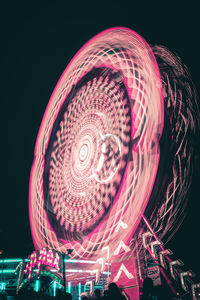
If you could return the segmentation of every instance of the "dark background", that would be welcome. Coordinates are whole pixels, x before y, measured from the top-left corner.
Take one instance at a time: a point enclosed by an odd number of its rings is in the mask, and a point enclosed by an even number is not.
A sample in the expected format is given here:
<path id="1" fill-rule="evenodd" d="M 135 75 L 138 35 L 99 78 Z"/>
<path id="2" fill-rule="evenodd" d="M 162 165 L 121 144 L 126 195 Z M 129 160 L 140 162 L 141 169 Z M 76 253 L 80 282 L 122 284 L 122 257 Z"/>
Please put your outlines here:
<path id="1" fill-rule="evenodd" d="M 0 169 L 1 175 L 0 238 L 0 247 L 3 251 L 3 257 L 26 257 L 33 249 L 29 224 L 28 207 L 28 191 L 30 171 L 34 156 L 34 148 L 37 135 L 45 109 L 55 85 L 67 65 L 83 44 L 96 34 L 105 29 L 115 26 L 125 26 L 134 30 L 144 37 L 151 45 L 162 44 L 177 52 L 188 67 L 197 89 L 200 92 L 199 70 L 200 66 L 199 59 L 199 23 L 198 8 L 192 5 L 192 2 L 179 4 L 161 2 L 157 3 L 152 2 L 137 4 L 133 1 L 117 3 L 92 2 L 86 6 L 83 2 L 43 1 L 39 3 L 29 1 L 25 2 L 9 1 L 1 7 L 0 27 L 1 31 L 1 117 L 1 144 Z M 199 183 L 200 175 L 198 163 L 192 185 L 192 191 L 187 210 L 187 215 L 180 229 L 167 245 L 188 267 L 198 274 L 200 265 L 199 259 L 200 247 L 199 230 L 200 224 Z"/>

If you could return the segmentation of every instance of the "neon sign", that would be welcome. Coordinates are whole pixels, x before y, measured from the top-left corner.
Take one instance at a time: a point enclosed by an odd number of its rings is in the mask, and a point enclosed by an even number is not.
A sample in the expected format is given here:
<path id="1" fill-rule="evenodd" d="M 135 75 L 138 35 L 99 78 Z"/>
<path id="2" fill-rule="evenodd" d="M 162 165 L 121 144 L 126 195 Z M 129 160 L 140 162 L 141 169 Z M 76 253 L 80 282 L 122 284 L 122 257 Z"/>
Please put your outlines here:
<path id="1" fill-rule="evenodd" d="M 27 263 L 24 272 L 26 274 L 28 274 L 28 279 L 30 279 L 33 271 L 34 270 L 36 271 L 36 275 L 39 275 L 41 268 L 42 265 L 49 266 L 57 270 L 58 272 L 60 269 L 60 257 L 58 253 L 52 250 L 47 248 L 44 248 L 39 251 L 34 251 L 29 257 L 30 261 L 28 262 Z"/>

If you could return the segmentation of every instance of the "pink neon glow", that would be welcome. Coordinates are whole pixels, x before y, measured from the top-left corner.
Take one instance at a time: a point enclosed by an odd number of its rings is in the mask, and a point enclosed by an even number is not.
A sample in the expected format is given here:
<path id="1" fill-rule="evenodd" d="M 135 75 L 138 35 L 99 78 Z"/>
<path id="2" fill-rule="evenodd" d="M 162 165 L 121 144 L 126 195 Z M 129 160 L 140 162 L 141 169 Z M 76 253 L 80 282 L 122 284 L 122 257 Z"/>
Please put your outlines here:
<path id="1" fill-rule="evenodd" d="M 101 33 L 88 42 L 75 56 L 62 75 L 52 95 L 44 115 L 37 139 L 35 150 L 35 157 L 31 173 L 30 184 L 29 209 L 32 234 L 35 246 L 38 250 L 44 247 L 54 248 L 58 251 L 67 253 L 67 249 L 74 249 L 71 258 L 89 258 L 96 259 L 103 256 L 102 249 L 109 244 L 110 258 L 114 256 L 120 240 L 128 244 L 146 206 L 155 180 L 159 159 L 159 142 L 162 132 L 164 119 L 163 114 L 163 103 L 160 76 L 155 58 L 150 48 L 143 38 L 133 31 L 125 28 L 112 28 Z M 85 77 L 99 67 L 104 70 L 101 74 L 88 80 L 76 93 L 72 93 L 71 100 L 65 110 L 57 127 L 56 136 L 51 149 L 48 183 L 47 189 L 49 193 L 49 204 L 44 202 L 44 177 L 45 159 L 55 123 L 68 96 Z M 59 226 L 64 229 L 69 238 L 59 237 L 48 217 L 48 213 L 54 215 Z"/>
<path id="2" fill-rule="evenodd" d="M 31 261 L 27 262 L 26 267 L 24 271 L 25 274 L 28 274 L 28 279 L 30 279 L 32 274 L 33 269 L 37 268 L 36 269 L 36 275 L 39 275 L 41 266 L 42 265 L 50 266 L 58 271 L 59 269 L 59 261 L 60 259 L 58 253 L 53 252 L 52 250 L 47 250 L 46 248 L 42 248 L 38 254 L 35 250 L 30 256 L 30 260 Z"/>

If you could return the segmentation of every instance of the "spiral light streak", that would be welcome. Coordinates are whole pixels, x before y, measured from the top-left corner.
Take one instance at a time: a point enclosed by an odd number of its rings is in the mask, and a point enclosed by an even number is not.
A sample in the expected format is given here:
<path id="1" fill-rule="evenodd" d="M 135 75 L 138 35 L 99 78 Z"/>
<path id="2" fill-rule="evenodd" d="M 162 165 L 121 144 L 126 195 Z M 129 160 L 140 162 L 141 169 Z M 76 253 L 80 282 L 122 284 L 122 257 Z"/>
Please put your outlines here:
<path id="1" fill-rule="evenodd" d="M 109 245 L 110 254 L 112 258 L 119 242 L 119 236 L 125 243 L 130 241 L 149 199 L 157 171 L 160 156 L 159 143 L 163 128 L 164 116 L 162 89 L 158 67 L 152 51 L 144 39 L 132 30 L 124 28 L 115 28 L 104 31 L 85 44 L 72 60 L 62 75 L 52 95 L 46 110 L 39 132 L 35 148 L 35 157 L 31 173 L 29 205 L 30 218 L 33 240 L 37 249 L 48 247 L 67 254 L 67 249 L 73 249 L 72 258 L 95 259 L 102 256 L 102 248 Z M 115 230 L 121 221 L 126 226 L 126 230 Z"/>
<path id="2" fill-rule="evenodd" d="M 160 143 L 161 154 L 157 178 L 155 182 L 154 187 L 149 203 L 151 202 L 154 206 L 151 210 L 151 214 L 148 217 L 156 234 L 166 243 L 176 232 L 184 219 L 186 206 L 190 195 L 190 189 L 192 180 L 195 161 L 195 157 L 199 154 L 199 123 L 200 117 L 196 91 L 187 68 L 182 62 L 179 56 L 163 46 L 154 46 L 152 49 L 158 63 L 161 75 L 163 88 L 165 115 L 165 125 Z"/>

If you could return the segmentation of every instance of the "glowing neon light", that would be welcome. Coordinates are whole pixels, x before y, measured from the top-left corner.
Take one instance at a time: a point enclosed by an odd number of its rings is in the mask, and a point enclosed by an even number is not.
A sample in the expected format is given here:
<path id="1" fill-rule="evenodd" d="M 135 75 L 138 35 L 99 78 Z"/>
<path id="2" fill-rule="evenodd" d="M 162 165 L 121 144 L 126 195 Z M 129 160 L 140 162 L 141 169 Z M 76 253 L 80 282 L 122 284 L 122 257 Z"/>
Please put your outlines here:
<path id="1" fill-rule="evenodd" d="M 184 218 L 184 210 L 189 199 L 189 192 L 193 175 L 193 167 L 195 164 L 195 140 L 199 131 L 199 106 L 197 100 L 196 92 L 187 68 L 179 57 L 163 46 L 155 46 L 152 49 L 156 59 L 159 63 L 159 67 L 163 86 L 163 93 L 165 108 L 165 114 L 167 118 L 168 125 L 163 136 L 163 146 L 160 150 L 162 154 L 160 165 L 162 165 L 162 171 L 157 174 L 158 181 L 154 183 L 156 188 L 162 186 L 162 192 L 156 194 L 152 193 L 151 198 L 152 202 L 156 203 L 156 198 L 163 199 L 159 205 L 152 208 L 150 222 L 158 236 L 162 240 L 164 236 L 166 242 L 171 238 L 178 229 Z M 165 183 L 162 182 L 165 177 Z M 171 171 L 169 172 L 168 165 Z M 164 175 L 161 174 L 164 170 Z M 171 161 L 169 166 L 169 159 Z"/>
<path id="2" fill-rule="evenodd" d="M 48 271 L 41 271 L 40 274 L 40 276 L 48 276 L 57 282 L 61 285 L 62 285 L 62 279 L 59 278 L 55 275 Z M 20 284 L 18 288 L 19 291 L 25 284 L 29 282 L 29 279 L 27 278 L 25 278 Z M 36 274 L 35 276 L 37 276 Z"/>
<path id="3" fill-rule="evenodd" d="M 127 223 L 126 225 L 120 218 L 120 220 L 116 227 L 115 232 L 118 232 L 121 226 L 122 229 L 127 229 L 128 227 Z"/>
<path id="4" fill-rule="evenodd" d="M 144 39 L 133 31 L 126 28 L 112 28 L 101 33 L 88 42 L 76 55 L 64 72 L 51 97 L 42 122 L 35 147 L 35 157 L 31 173 L 30 184 L 29 209 L 32 234 L 36 249 L 41 249 L 50 245 L 55 250 L 67 254 L 68 249 L 72 249 L 72 259 L 84 261 L 88 259 L 98 260 L 102 258 L 102 251 L 107 249 L 107 262 L 116 259 L 114 255 L 133 255 L 136 243 L 132 238 L 150 199 L 152 210 L 149 214 L 152 231 L 143 236 L 143 245 L 148 249 L 151 244 L 152 254 L 156 256 L 155 245 L 151 243 L 152 232 L 156 231 L 160 239 L 165 236 L 169 239 L 177 229 L 182 220 L 182 212 L 187 200 L 191 179 L 193 147 L 192 141 L 199 118 L 195 95 L 187 73 L 177 57 L 164 47 L 156 46 L 151 49 Z M 45 249 L 38 262 L 38 274 L 46 256 Z M 164 110 L 168 118 L 163 136 Z M 165 180 L 158 173 L 162 165 L 169 164 L 162 170 Z M 167 160 L 164 151 L 170 152 Z M 122 244 L 120 249 L 118 242 L 120 239 Z M 157 189 L 162 182 L 162 189 Z M 47 260 L 52 260 L 50 253 Z M 124 248 L 123 254 L 119 251 Z"/>
<path id="5" fill-rule="evenodd" d="M 165 260 L 165 256 L 167 255 L 171 255 L 174 254 L 170 251 L 172 250 L 167 249 L 165 250 L 160 251 L 159 255 L 160 261 L 161 266 L 166 269 L 167 268 Z"/>
<path id="6" fill-rule="evenodd" d="M 156 248 L 155 250 L 156 246 L 159 246 L 163 244 L 161 242 L 156 240 L 156 241 L 151 242 L 150 248 L 151 246 L 151 252 L 153 256 L 153 258 L 157 259 L 157 257 Z"/>
<path id="7" fill-rule="evenodd" d="M 170 261 L 169 264 L 170 269 L 170 273 L 172 277 L 172 278 L 176 279 L 176 274 L 175 276 L 174 270 L 175 266 L 182 266 L 183 264 L 183 262 L 179 260 L 173 260 L 175 261 Z"/>
<path id="8" fill-rule="evenodd" d="M 53 295 L 55 298 L 56 294 L 56 286 L 57 284 L 55 280 L 53 283 Z"/>
<path id="9" fill-rule="evenodd" d="M 14 273 L 17 271 L 14 269 L 3 269 L 5 270 L 0 270 L 0 273 Z"/>
<path id="10" fill-rule="evenodd" d="M 90 280 L 92 281 L 87 281 L 85 284 L 85 289 L 86 291 L 86 287 L 89 286 L 90 287 L 89 294 L 92 295 L 93 295 L 94 291 L 94 280 Z"/>
<path id="11" fill-rule="evenodd" d="M 69 273 L 85 273 L 96 274 L 97 272 L 97 270 L 81 269 L 68 269 L 64 272 Z M 110 272 L 101 272 L 101 274 L 105 274 L 106 275 L 110 274 Z M 57 271 L 52 269 L 51 272 L 57 272 Z"/>
<path id="12" fill-rule="evenodd" d="M 116 250 L 115 249 L 114 255 L 118 255 L 119 254 L 121 249 L 122 249 L 126 252 L 128 252 L 132 250 L 127 246 L 126 246 L 122 240 L 121 240 Z"/>
<path id="13" fill-rule="evenodd" d="M 5 290 L 6 283 L 4 282 L 0 282 L 0 289 L 1 291 Z"/>
<path id="14" fill-rule="evenodd" d="M 2 259 L 0 260 L 0 264 L 3 263 L 7 263 L 5 264 L 9 263 L 13 263 L 20 262 L 23 260 L 19 258 L 20 259 L 16 258 L 18 259 Z"/>
<path id="15" fill-rule="evenodd" d="M 97 269 L 93 270 L 91 270 L 90 273 L 92 275 L 96 274 L 94 275 L 96 275 L 95 278 L 95 283 L 98 283 L 100 278 L 100 271 Z"/>
<path id="16" fill-rule="evenodd" d="M 86 260 L 81 260 L 69 259 L 65 259 L 65 262 L 74 263 L 81 263 L 88 264 L 92 264 L 96 263 L 96 261 Z"/>
<path id="17" fill-rule="evenodd" d="M 109 246 L 109 257 L 113 256 L 118 244 L 118 235 L 120 230 L 121 240 L 130 240 L 148 201 L 155 178 L 159 160 L 159 141 L 163 128 L 163 101 L 162 88 L 158 66 L 150 48 L 144 39 L 132 30 L 125 28 L 115 28 L 105 31 L 98 35 L 86 44 L 73 59 L 63 74 L 51 98 L 42 122 L 35 147 L 35 156 L 30 181 L 30 197 L 29 208 L 32 233 L 36 249 L 40 249 L 51 244 L 56 251 L 67 253 L 67 249 L 73 249 L 71 259 L 97 259 L 102 257 L 102 248 Z"/>
<path id="18" fill-rule="evenodd" d="M 41 266 L 44 265 L 53 267 L 57 272 L 59 269 L 60 258 L 57 252 L 52 252 L 54 251 L 44 248 L 38 252 L 34 251 L 30 256 L 30 260 L 31 261 L 27 262 L 26 267 L 24 271 L 25 274 L 28 274 L 28 279 L 32 278 L 31 277 L 32 271 L 33 273 L 34 268 L 36 268 L 36 275 L 39 275 Z"/>
<path id="19" fill-rule="evenodd" d="M 126 267 L 125 268 L 124 264 L 121 264 L 121 265 L 118 272 L 113 280 L 113 282 L 117 282 L 118 281 L 120 276 L 121 276 L 122 272 L 124 272 L 128 279 L 133 279 L 134 277 L 134 275 L 128 271 Z"/>
<path id="20" fill-rule="evenodd" d="M 107 256 L 106 257 L 107 261 L 108 261 L 110 257 L 110 253 L 109 246 L 105 246 L 102 248 L 102 252 L 106 251 L 107 252 Z"/>
<path id="21" fill-rule="evenodd" d="M 71 293 L 71 282 L 68 282 L 68 292 Z"/>
<path id="22" fill-rule="evenodd" d="M 189 276 L 191 277 L 194 276 L 192 272 L 191 271 L 187 271 L 185 272 L 181 272 L 180 275 L 181 284 L 182 288 L 186 291 L 188 291 L 188 289 L 185 283 L 184 278 L 184 277 Z"/>
<path id="23" fill-rule="evenodd" d="M 194 300 L 198 300 L 199 296 L 200 287 L 200 283 L 196 283 L 198 284 L 193 284 L 191 290 L 192 288 L 192 295 Z"/>
<path id="24" fill-rule="evenodd" d="M 144 248 L 148 249 L 148 248 L 150 244 L 149 240 L 147 244 L 147 240 L 152 237 L 152 233 L 148 231 L 149 232 L 145 232 L 142 236 L 143 244 Z"/>
<path id="25" fill-rule="evenodd" d="M 40 287 L 40 281 L 38 280 L 36 280 L 35 287 L 35 291 L 38 292 Z"/>
<path id="26" fill-rule="evenodd" d="M 101 263 L 101 272 L 103 272 L 105 267 L 105 259 L 104 258 L 101 258 L 97 259 L 97 261 L 100 265 Z"/>
<path id="27" fill-rule="evenodd" d="M 78 299 L 81 300 L 81 283 L 78 283 Z"/>

